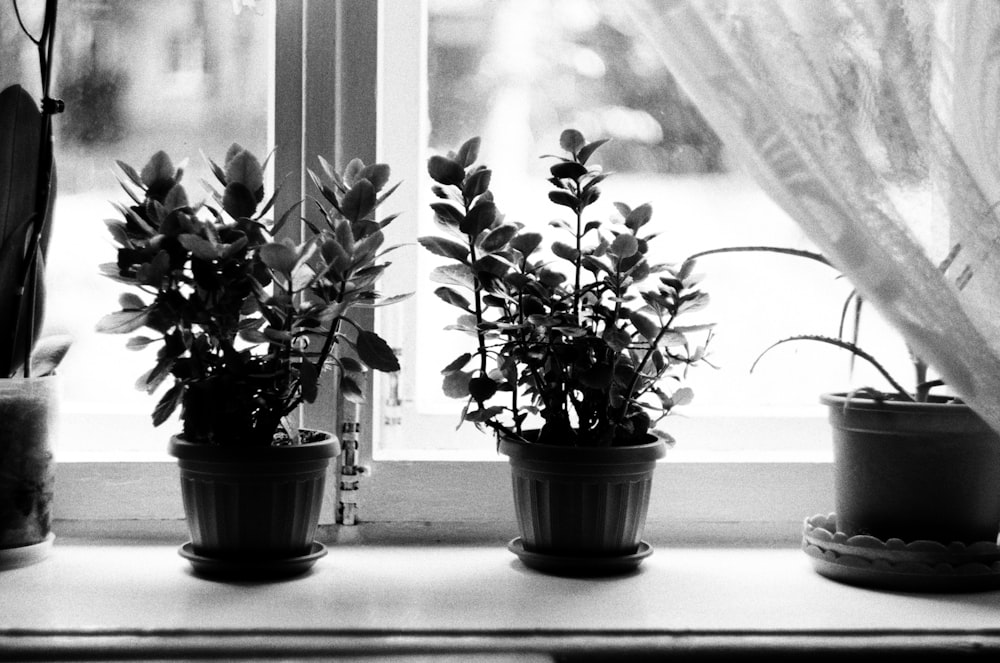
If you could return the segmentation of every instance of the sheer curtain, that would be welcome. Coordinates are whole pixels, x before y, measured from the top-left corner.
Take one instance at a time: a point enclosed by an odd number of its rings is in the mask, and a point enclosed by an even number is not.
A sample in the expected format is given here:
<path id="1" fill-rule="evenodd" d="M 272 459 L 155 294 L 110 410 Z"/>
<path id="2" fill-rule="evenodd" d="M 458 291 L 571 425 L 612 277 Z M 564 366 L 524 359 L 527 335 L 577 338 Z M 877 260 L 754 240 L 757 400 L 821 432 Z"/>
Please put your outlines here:
<path id="1" fill-rule="evenodd" d="M 858 290 L 897 329 L 911 348 L 989 423 L 1000 431 L 1000 114 L 1000 4 L 991 0 L 958 2 L 923 0 L 870 1 L 802 0 L 628 0 L 628 12 L 648 38 L 648 46 L 661 57 L 728 146 Z"/>

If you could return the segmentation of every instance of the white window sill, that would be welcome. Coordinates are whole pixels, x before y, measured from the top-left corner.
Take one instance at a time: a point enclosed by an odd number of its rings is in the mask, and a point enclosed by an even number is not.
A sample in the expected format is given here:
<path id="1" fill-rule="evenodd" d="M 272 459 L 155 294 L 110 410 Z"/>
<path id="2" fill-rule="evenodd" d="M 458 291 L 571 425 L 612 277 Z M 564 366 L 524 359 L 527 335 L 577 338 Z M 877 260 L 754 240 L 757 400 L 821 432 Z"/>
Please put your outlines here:
<path id="1" fill-rule="evenodd" d="M 573 655 L 601 657 L 614 653 L 802 655 L 802 661 L 837 652 L 976 653 L 995 657 L 1000 650 L 1000 593 L 921 595 L 860 589 L 836 583 L 814 573 L 808 556 L 794 548 L 704 548 L 658 545 L 636 574 L 614 579 L 585 580 L 551 577 L 528 570 L 501 545 L 429 545 L 401 546 L 330 544 L 328 554 L 304 577 L 272 584 L 215 582 L 196 578 L 173 544 L 115 544 L 58 539 L 49 558 L 32 566 L 0 573 L 0 660 L 98 658 L 102 659 L 264 658 L 435 656 L 448 653 L 465 662 L 485 654 L 572 660 Z"/>

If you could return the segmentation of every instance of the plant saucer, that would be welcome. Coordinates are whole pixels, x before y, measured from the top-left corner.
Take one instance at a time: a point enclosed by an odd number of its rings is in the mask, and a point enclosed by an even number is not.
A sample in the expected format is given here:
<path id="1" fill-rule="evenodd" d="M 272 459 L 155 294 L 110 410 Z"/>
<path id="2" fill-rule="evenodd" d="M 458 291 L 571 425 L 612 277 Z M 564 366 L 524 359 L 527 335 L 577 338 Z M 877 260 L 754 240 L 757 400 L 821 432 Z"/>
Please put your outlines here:
<path id="1" fill-rule="evenodd" d="M 641 541 L 635 553 L 617 556 L 577 556 L 555 555 L 526 550 L 520 537 L 516 537 L 508 543 L 507 548 L 521 559 L 525 565 L 532 569 L 555 575 L 582 577 L 595 577 L 621 575 L 634 571 L 645 558 L 652 554 L 653 550 L 649 543 Z"/>
<path id="2" fill-rule="evenodd" d="M 299 556 L 275 559 L 247 557 L 218 558 L 199 555 L 194 552 L 193 545 L 190 541 L 178 548 L 178 553 L 190 562 L 196 574 L 207 578 L 226 580 L 239 580 L 262 581 L 293 577 L 305 573 L 321 558 L 327 554 L 326 546 L 318 542 L 312 542 L 309 553 Z"/>
<path id="3" fill-rule="evenodd" d="M 811 559 L 815 570 L 825 577 L 848 584 L 883 589 L 918 592 L 964 592 L 1000 589 L 1000 547 L 996 542 L 984 541 L 966 545 L 959 542 L 945 543 L 924 540 L 909 542 L 894 538 L 883 541 L 873 536 L 861 535 L 850 536 L 836 530 L 836 514 L 820 515 L 805 518 L 801 548 Z"/>
<path id="4" fill-rule="evenodd" d="M 55 538 L 55 534 L 51 532 L 40 542 L 23 546 L 0 549 L 0 570 L 4 570 L 28 566 L 41 561 L 48 556 Z"/>

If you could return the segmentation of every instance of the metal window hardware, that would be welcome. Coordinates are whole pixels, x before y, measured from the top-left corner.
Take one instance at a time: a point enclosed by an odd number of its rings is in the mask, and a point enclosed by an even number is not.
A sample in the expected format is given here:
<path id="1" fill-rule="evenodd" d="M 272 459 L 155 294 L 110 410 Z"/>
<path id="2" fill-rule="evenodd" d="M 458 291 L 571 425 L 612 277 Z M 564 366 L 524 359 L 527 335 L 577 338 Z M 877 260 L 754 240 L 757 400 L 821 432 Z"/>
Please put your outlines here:
<path id="1" fill-rule="evenodd" d="M 358 459 L 360 423 L 348 421 L 342 424 L 341 431 L 342 456 L 340 471 L 338 510 L 338 522 L 343 525 L 353 526 L 357 521 L 360 481 L 367 474 L 368 468 L 358 464 Z"/>

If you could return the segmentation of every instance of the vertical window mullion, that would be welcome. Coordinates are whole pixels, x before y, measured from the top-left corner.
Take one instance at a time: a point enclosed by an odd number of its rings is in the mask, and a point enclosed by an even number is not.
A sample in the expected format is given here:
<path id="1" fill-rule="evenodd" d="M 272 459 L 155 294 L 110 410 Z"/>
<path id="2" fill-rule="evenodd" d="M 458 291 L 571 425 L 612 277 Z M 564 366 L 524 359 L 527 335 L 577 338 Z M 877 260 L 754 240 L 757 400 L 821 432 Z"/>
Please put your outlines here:
<path id="1" fill-rule="evenodd" d="M 270 83 L 270 97 L 271 111 L 269 115 L 268 141 L 275 151 L 272 158 L 274 187 L 281 187 L 275 202 L 275 210 L 285 210 L 300 200 L 303 193 L 304 173 L 302 166 L 303 142 L 303 84 L 305 52 L 304 47 L 304 15 L 302 2 L 278 2 L 275 11 L 273 79 Z M 295 224 L 287 224 L 280 235 L 298 240 L 302 229 Z"/>
<path id="2" fill-rule="evenodd" d="M 305 168 L 318 169 L 317 155 L 322 155 L 338 169 L 357 156 L 367 164 L 375 162 L 377 57 L 377 4 L 368 2 L 306 1 L 305 6 L 305 36 L 303 89 L 302 152 Z M 324 379 L 318 400 L 304 410 L 305 424 L 339 432 L 339 421 L 358 421 L 361 425 L 363 460 L 369 459 L 372 424 L 372 373 L 365 386 L 366 404 L 362 407 L 339 403 L 339 390 L 334 379 Z M 371 310 L 358 310 L 351 316 L 361 327 L 372 328 L 374 317 Z M 306 179 L 304 194 L 311 196 L 310 185 Z"/>

